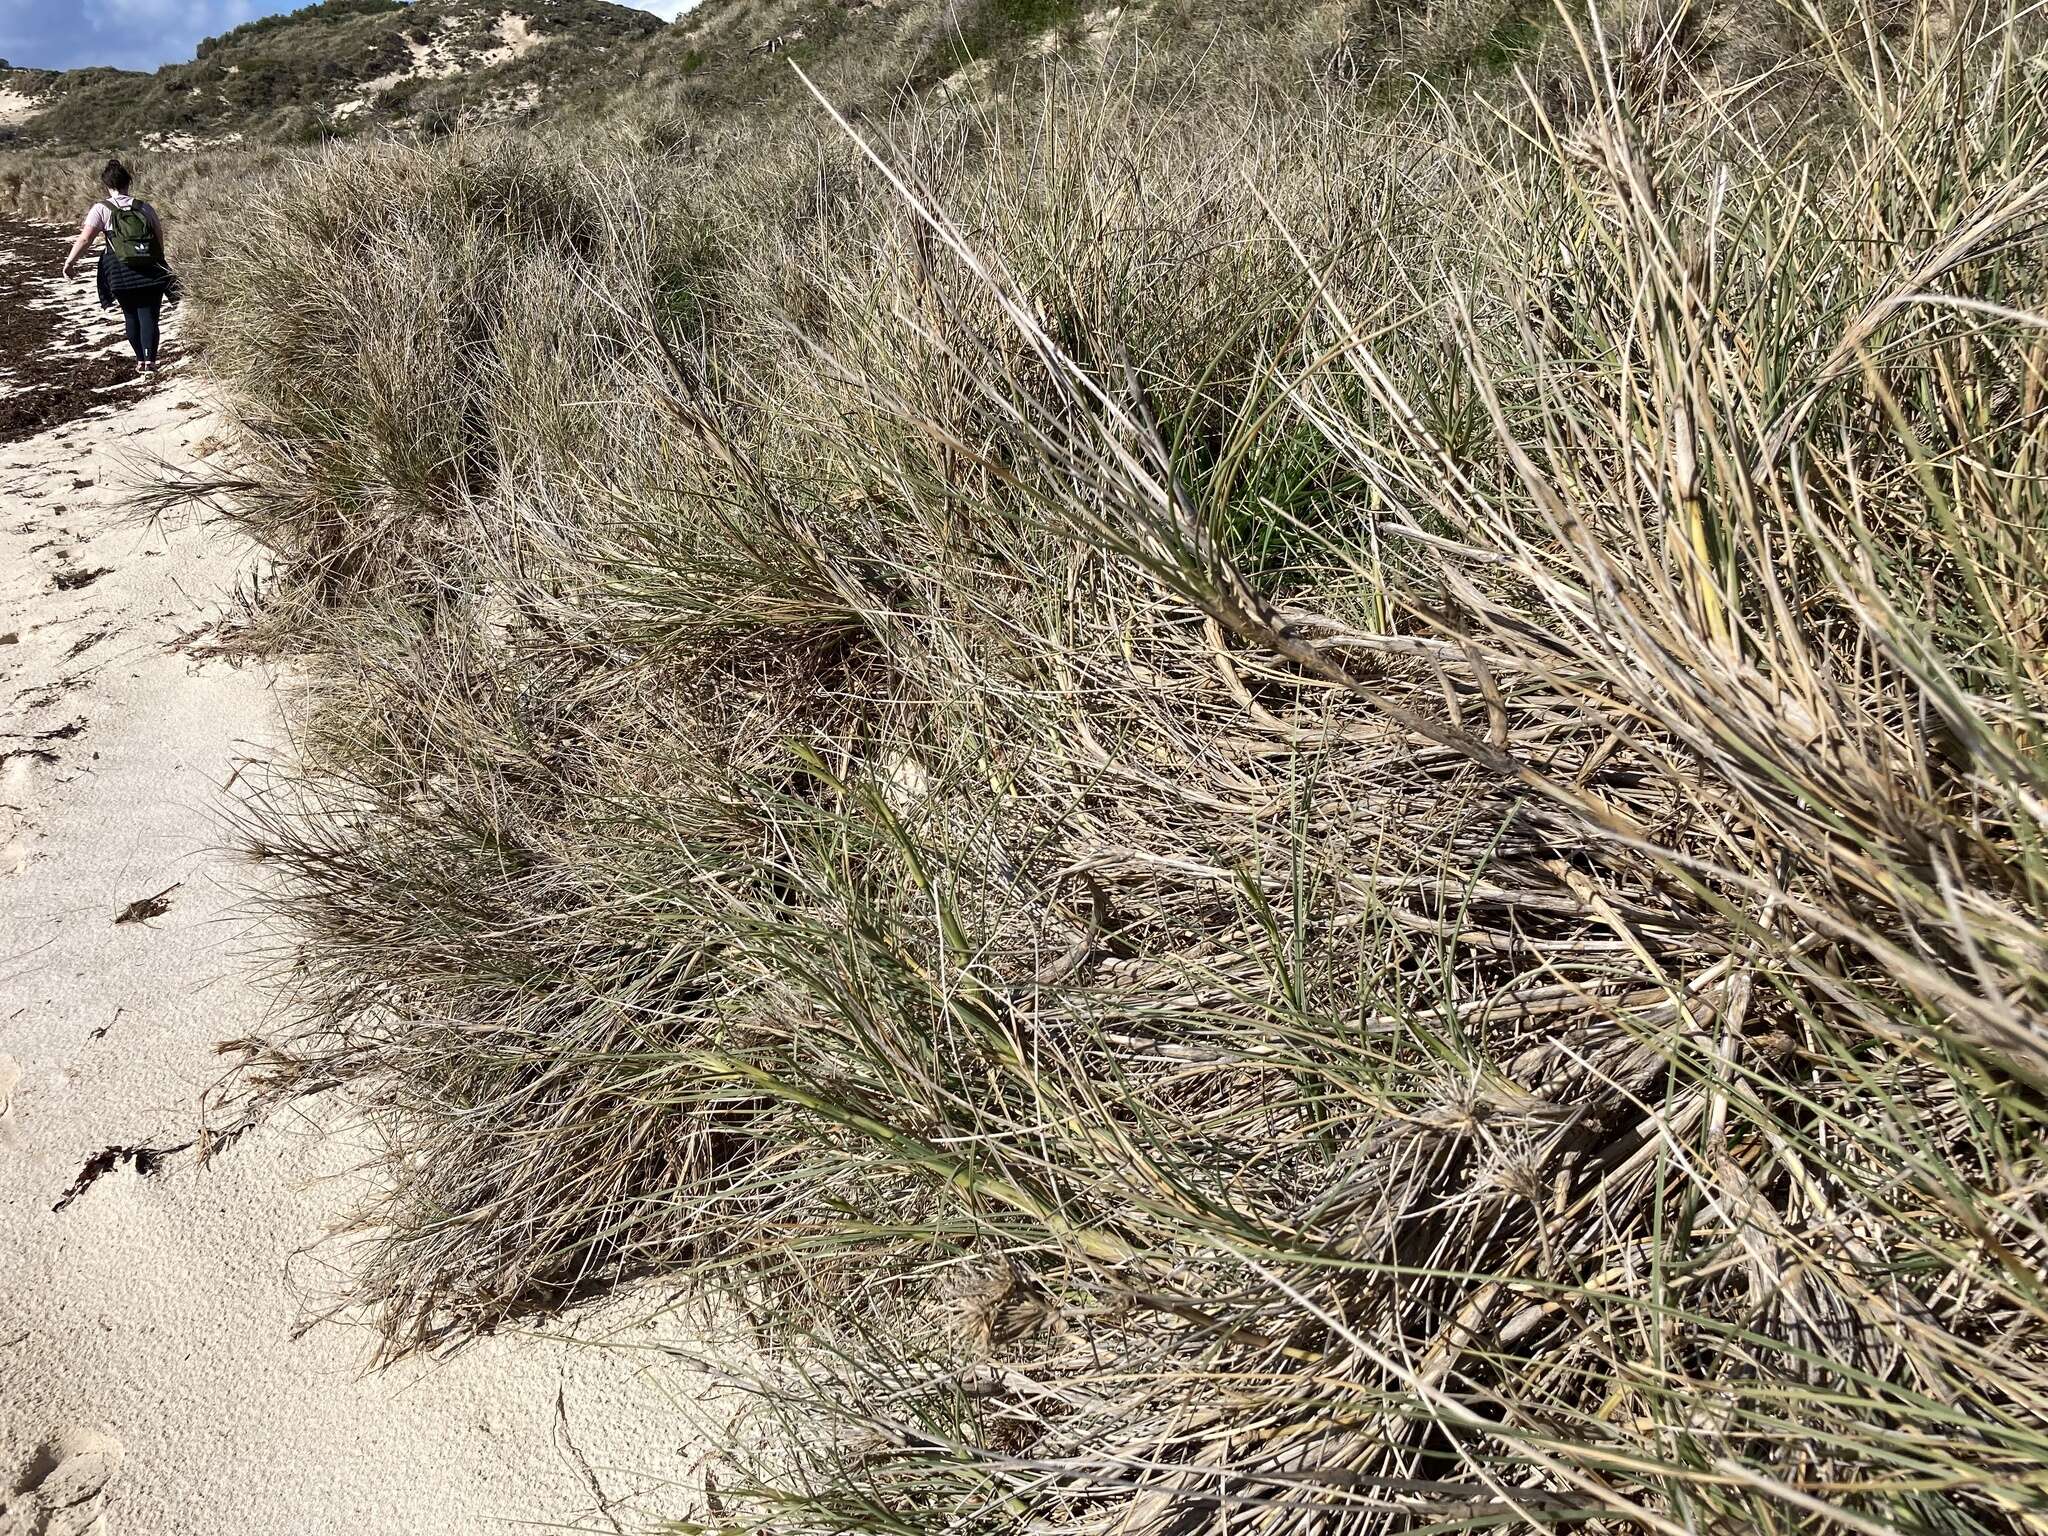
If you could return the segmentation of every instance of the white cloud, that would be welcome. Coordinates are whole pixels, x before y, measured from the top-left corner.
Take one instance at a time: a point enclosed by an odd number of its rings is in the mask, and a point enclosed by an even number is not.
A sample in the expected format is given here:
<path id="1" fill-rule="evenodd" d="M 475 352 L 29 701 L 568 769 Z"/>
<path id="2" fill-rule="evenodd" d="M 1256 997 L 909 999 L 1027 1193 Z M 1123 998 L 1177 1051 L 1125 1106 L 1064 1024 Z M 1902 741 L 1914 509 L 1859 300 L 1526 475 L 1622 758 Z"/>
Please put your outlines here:
<path id="1" fill-rule="evenodd" d="M 149 69 L 168 61 L 187 59 L 202 36 L 215 35 L 283 6 L 283 0 L 0 0 L 0 54 L 19 64 L 63 68 L 100 64 Z"/>

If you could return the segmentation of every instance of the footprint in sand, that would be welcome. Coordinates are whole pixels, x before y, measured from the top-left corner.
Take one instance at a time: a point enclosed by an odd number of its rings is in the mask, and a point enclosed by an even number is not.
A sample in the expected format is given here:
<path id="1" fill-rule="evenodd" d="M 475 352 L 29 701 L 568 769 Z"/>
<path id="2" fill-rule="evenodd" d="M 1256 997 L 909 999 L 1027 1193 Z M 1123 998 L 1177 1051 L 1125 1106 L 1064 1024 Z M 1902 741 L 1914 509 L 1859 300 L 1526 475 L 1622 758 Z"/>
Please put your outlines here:
<path id="1" fill-rule="evenodd" d="M 25 1140 L 13 1115 L 13 1097 L 24 1076 L 24 1069 L 12 1056 L 0 1055 L 0 1149 L 17 1153 L 25 1150 Z"/>
<path id="2" fill-rule="evenodd" d="M 0 1500 L 0 1536 L 112 1536 L 106 1515 L 107 1490 L 119 1471 L 123 1457 L 122 1442 L 102 1429 L 74 1428 L 66 1431 L 42 1449 L 13 1493 Z"/>
<path id="3" fill-rule="evenodd" d="M 29 862 L 34 813 L 39 807 L 39 782 L 42 772 L 56 762 L 56 754 L 45 749 L 32 748 L 0 752 L 0 877 L 20 872 Z"/>

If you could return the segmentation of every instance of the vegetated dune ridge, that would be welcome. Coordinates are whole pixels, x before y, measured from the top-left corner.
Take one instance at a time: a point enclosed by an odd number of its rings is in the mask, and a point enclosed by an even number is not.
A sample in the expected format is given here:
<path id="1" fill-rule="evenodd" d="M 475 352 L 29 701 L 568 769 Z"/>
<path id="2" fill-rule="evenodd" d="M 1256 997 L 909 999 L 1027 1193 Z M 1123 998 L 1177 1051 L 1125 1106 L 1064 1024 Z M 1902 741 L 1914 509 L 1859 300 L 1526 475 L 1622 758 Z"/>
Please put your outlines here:
<path id="1" fill-rule="evenodd" d="M 397 122 L 451 123 L 458 115 L 495 118 L 528 111 L 550 94 L 607 69 L 613 52 L 658 31 L 662 23 L 642 9 L 596 0 L 331 0 L 255 20 L 202 43 L 197 59 L 170 62 L 152 74 L 101 69 L 0 71 L 0 125 L 25 142 L 94 149 L 179 150 L 251 139 L 307 143 L 331 132 L 360 131 Z"/>
<path id="2" fill-rule="evenodd" d="M 2048 92 L 2033 13 L 1850 6 L 1845 13 L 1692 6 L 1500 23 L 1452 79 L 1387 80 L 1368 37 L 1344 69 L 1219 48 L 935 110 L 830 122 L 648 136 L 639 149 L 497 137 L 345 149 L 279 177 L 214 275 L 210 352 L 258 468 L 232 512 L 281 562 L 263 622 L 328 683 L 256 835 L 302 934 L 295 1017 L 256 1052 L 279 1097 L 340 1076 L 373 1109 L 396 1151 L 357 1278 L 398 1353 L 607 1273 L 723 1260 L 776 1303 L 783 1407 L 802 1457 L 736 1515 L 780 1531 L 1368 1533 L 1582 1525 L 1631 1532 L 2034 1530 L 2048 1505 L 2048 901 L 2044 265 Z M 1388 31 L 1465 15 L 1375 8 Z M 309 254 L 335 281 L 300 299 Z"/>
<path id="3" fill-rule="evenodd" d="M 234 587 L 251 574 L 254 550 L 221 528 L 136 523 L 122 509 L 155 475 L 222 463 L 224 429 L 195 374 L 182 366 L 157 389 L 114 391 L 84 413 L 0 442 L 0 1227 L 0 1528 L 13 1536 L 105 1531 L 106 1535 L 470 1536 L 521 1520 L 614 1529 L 600 1507 L 686 1512 L 674 1489 L 650 1490 L 632 1469 L 689 1470 L 678 1422 L 628 1356 L 536 1338 L 490 1340 L 447 1361 L 366 1376 L 370 1337 L 344 1320 L 298 1329 L 335 1296 L 346 1253 L 313 1245 L 365 1188 L 357 1167 L 376 1147 L 331 1104 L 252 1127 L 208 1099 L 223 1070 L 218 1043 L 259 1030 L 267 1007 L 251 982 L 247 874 L 228 865 L 221 787 L 282 746 L 276 695 L 300 685 L 242 657 L 233 637 Z M 44 323 L 35 352 L 11 351 L 0 387 L 0 421 L 25 388 L 19 374 L 125 351 L 85 279 L 58 284 L 62 230 L 1 229 L 0 314 Z M 587 1315 L 588 1338 L 650 1338 Z"/>

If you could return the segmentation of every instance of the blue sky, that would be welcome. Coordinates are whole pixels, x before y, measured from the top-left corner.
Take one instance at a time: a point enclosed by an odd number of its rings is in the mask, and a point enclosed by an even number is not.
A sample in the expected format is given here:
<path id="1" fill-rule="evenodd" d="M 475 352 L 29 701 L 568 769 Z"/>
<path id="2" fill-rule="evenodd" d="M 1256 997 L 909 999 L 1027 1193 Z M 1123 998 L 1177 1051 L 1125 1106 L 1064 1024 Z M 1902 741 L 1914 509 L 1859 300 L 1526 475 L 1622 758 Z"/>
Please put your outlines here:
<path id="1" fill-rule="evenodd" d="M 262 15 L 298 8 L 309 0 L 0 0 L 0 56 L 17 67 L 70 68 L 97 63 L 144 70 L 190 59 L 199 41 Z M 688 8 L 689 0 L 625 0 L 669 18 Z"/>

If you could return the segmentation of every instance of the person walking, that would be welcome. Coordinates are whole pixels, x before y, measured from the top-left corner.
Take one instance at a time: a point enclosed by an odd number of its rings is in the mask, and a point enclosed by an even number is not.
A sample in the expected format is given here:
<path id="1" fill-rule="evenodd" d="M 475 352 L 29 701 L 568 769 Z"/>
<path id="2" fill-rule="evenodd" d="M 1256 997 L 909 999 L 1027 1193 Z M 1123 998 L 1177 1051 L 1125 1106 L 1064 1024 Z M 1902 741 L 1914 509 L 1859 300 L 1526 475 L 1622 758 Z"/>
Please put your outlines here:
<path id="1" fill-rule="evenodd" d="M 132 175 L 120 160 L 110 160 L 100 176 L 104 197 L 92 205 L 62 267 L 67 279 L 96 241 L 103 240 L 98 269 L 99 299 L 103 308 L 119 305 L 124 315 L 127 336 L 141 375 L 153 375 L 158 367 L 162 308 L 167 298 L 176 303 L 176 278 L 168 265 L 161 219 L 151 204 L 131 196 Z"/>

